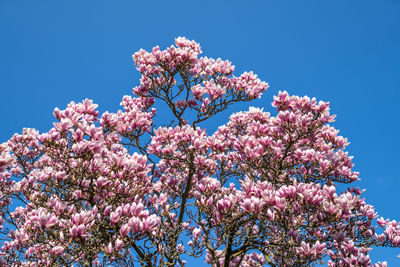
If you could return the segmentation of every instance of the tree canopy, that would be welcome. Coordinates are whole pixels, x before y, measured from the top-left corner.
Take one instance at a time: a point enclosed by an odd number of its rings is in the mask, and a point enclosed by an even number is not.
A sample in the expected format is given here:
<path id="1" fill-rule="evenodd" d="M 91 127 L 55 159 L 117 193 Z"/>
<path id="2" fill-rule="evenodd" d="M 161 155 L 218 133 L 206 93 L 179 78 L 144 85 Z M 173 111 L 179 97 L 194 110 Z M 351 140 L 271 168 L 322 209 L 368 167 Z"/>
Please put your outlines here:
<path id="1" fill-rule="evenodd" d="M 272 102 L 278 113 L 275 117 L 257 107 L 231 115 L 227 123 L 211 134 L 199 126 L 236 102 L 250 101 L 261 96 L 269 87 L 252 72 L 234 76 L 234 67 L 230 61 L 201 57 L 201 47 L 195 42 L 179 36 L 173 46 L 163 50 L 156 46 L 151 52 L 141 50 L 133 55 L 137 69 L 142 75 L 139 86 L 133 89 L 133 96 L 124 96 L 121 103 L 123 110 L 99 114 L 96 104 L 87 99 L 79 103 L 72 102 L 63 110 L 56 108 L 54 114 L 56 121 L 52 129 L 41 134 L 36 129 L 25 129 L 0 146 L 0 202 L 2 243 L 1 262 L 4 266 L 107 266 L 111 265 L 132 266 L 184 266 L 191 257 L 203 257 L 206 263 L 216 266 L 307 266 L 323 263 L 333 266 L 371 266 L 369 251 L 376 246 L 398 247 L 400 243 L 400 223 L 379 217 L 372 206 L 366 203 L 359 188 L 352 187 L 338 193 L 337 184 L 350 184 L 358 179 L 359 173 L 353 170 L 352 158 L 345 150 L 348 143 L 331 124 L 336 116 L 330 114 L 329 103 L 279 92 Z M 156 102 L 164 103 L 175 119 L 169 124 L 157 120 Z M 378 262 L 374 266 L 386 266 L 385 262 Z"/>

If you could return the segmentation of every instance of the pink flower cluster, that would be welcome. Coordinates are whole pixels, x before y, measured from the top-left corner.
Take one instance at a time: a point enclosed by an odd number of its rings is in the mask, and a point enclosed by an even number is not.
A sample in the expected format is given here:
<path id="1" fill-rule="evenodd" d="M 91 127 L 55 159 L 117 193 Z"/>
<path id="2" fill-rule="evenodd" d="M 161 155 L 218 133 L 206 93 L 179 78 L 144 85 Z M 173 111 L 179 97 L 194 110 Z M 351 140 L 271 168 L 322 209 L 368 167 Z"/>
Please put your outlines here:
<path id="1" fill-rule="evenodd" d="M 264 113 L 259 109 L 253 108 L 246 112 L 242 112 L 232 115 L 229 123 L 225 126 L 221 126 L 214 135 L 215 143 L 229 152 L 224 155 L 215 155 L 229 163 L 228 166 L 236 165 L 240 168 L 249 168 L 249 164 L 255 166 L 254 172 L 262 168 L 267 164 L 273 168 L 285 168 L 288 172 L 280 172 L 278 179 L 287 179 L 295 177 L 305 181 L 328 180 L 332 181 L 351 182 L 358 179 L 358 173 L 352 170 L 351 158 L 343 150 L 348 143 L 346 139 L 337 135 L 338 131 L 325 123 L 332 122 L 334 116 L 329 114 L 329 104 L 322 102 L 315 104 L 315 100 L 310 100 L 306 98 L 288 97 L 287 92 L 282 92 L 275 100 L 273 104 L 281 110 L 276 117 L 270 117 L 269 113 Z M 276 174 L 270 171 L 263 174 L 271 177 Z M 285 99 L 285 103 L 277 101 L 277 99 Z M 298 109 L 302 105 L 302 110 Z"/>
<path id="2" fill-rule="evenodd" d="M 121 104 L 124 108 L 125 112 L 119 111 L 117 113 L 113 114 L 106 112 L 102 115 L 101 122 L 102 127 L 111 129 L 119 134 L 128 136 L 132 135 L 139 136 L 151 131 L 152 127 L 153 120 L 152 119 L 155 114 L 156 110 L 154 108 L 149 111 L 147 111 L 155 101 L 151 98 L 133 98 L 130 96 L 124 96 L 122 100 Z"/>
<path id="3" fill-rule="evenodd" d="M 157 215 L 152 214 L 142 205 L 146 204 L 145 194 L 150 192 L 150 178 L 148 174 L 151 168 L 146 156 L 128 152 L 120 143 L 121 137 L 117 134 L 124 134 L 127 129 L 121 132 L 106 130 L 95 125 L 98 120 L 97 106 L 88 99 L 79 104 L 71 102 L 65 110 L 56 109 L 54 113 L 58 121 L 50 131 L 41 135 L 35 130 L 25 128 L 22 135 L 13 135 L 6 147 L 2 145 L 2 161 L 11 174 L 21 179 L 8 187 L 8 194 L 18 195 L 18 200 L 28 204 L 24 207 L 16 208 L 9 216 L 4 216 L 4 221 L 13 224 L 18 230 L 10 232 L 11 241 L 5 242 L 2 249 L 4 258 L 10 262 L 18 262 L 21 258 L 14 258 L 18 251 L 25 253 L 28 262 L 47 265 L 81 261 L 95 261 L 98 254 L 104 252 L 101 246 L 94 244 L 102 244 L 106 240 L 117 240 L 123 234 L 118 244 L 130 243 L 122 238 L 130 235 L 141 236 L 150 235 L 159 222 Z M 91 255 L 80 254 L 82 244 L 92 245 L 94 249 L 91 253 L 97 256 L 89 260 Z M 135 126 L 138 132 L 143 131 L 143 125 L 130 125 L 132 131 Z M 118 115 L 109 113 L 110 118 Z M 106 250 L 111 254 L 119 252 Z M 144 117 L 148 117 L 148 113 L 142 113 Z M 129 98 L 125 98 L 128 106 Z M 128 113 L 133 110 L 128 108 Z M 12 151 L 11 155 L 6 151 Z M 6 171 L 3 167 L 2 173 Z"/>
<path id="4" fill-rule="evenodd" d="M 142 73 L 141 85 L 133 89 L 135 94 L 142 96 L 150 96 L 162 99 L 168 103 L 175 103 L 175 107 L 169 106 L 173 109 L 175 117 L 180 118 L 187 108 L 193 109 L 197 112 L 199 122 L 213 115 L 222 110 L 227 108 L 227 104 L 240 101 L 248 101 L 260 97 L 264 91 L 268 88 L 268 84 L 262 81 L 252 72 L 246 72 L 238 77 L 233 76 L 234 67 L 229 61 L 217 60 L 205 57 L 198 57 L 202 52 L 198 44 L 183 37 L 180 37 L 175 40 L 175 45 L 165 50 L 161 50 L 157 45 L 151 52 L 141 50 L 133 55 L 134 60 L 138 70 Z M 178 93 L 172 93 L 173 88 L 176 84 Z M 178 80 L 182 80 L 182 85 L 178 84 Z"/>
<path id="5" fill-rule="evenodd" d="M 151 52 L 141 50 L 133 56 L 137 69 L 142 73 L 141 84 L 134 89 L 135 97 L 124 96 L 121 103 L 123 110 L 99 114 L 96 104 L 87 99 L 79 103 L 72 102 L 63 110 L 56 108 L 53 114 L 57 120 L 52 129 L 42 134 L 33 129 L 25 129 L 0 146 L 0 196 L 1 232 L 6 239 L 1 245 L 0 266 L 107 266 L 112 265 L 131 266 L 137 263 L 148 266 L 185 266 L 185 256 L 204 256 L 207 263 L 213 266 L 309 266 L 315 263 L 326 263 L 330 266 L 372 266 L 369 253 L 373 246 L 400 247 L 400 226 L 398 222 L 378 217 L 373 206 L 366 203 L 359 188 L 351 188 L 339 193 L 337 184 L 358 181 L 359 173 L 353 170 L 352 158 L 345 150 L 348 143 L 330 124 L 336 116 L 330 114 L 328 103 L 305 97 L 291 96 L 286 92 L 279 92 L 272 104 L 279 112 L 273 116 L 259 108 L 233 114 L 227 123 L 211 135 L 197 125 L 227 108 L 231 103 L 258 98 L 269 86 L 250 71 L 237 77 L 233 76 L 234 67 L 227 61 L 198 56 L 203 52 L 196 42 L 179 37 L 171 47 L 163 50 L 156 46 Z M 177 120 L 169 126 L 154 127 L 157 119 L 154 101 L 164 101 Z M 387 266 L 384 261 L 374 266 Z"/>

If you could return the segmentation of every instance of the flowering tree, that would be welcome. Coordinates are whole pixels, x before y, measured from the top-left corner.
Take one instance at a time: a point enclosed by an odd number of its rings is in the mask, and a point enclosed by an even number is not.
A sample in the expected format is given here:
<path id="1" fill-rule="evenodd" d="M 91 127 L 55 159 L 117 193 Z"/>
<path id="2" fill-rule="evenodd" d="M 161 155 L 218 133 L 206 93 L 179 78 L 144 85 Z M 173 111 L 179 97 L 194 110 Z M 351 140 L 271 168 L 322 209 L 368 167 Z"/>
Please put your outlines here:
<path id="1" fill-rule="evenodd" d="M 272 104 L 279 113 L 274 117 L 258 108 L 233 114 L 228 122 L 211 135 L 198 125 L 237 102 L 259 98 L 269 85 L 250 72 L 234 77 L 231 62 L 202 57 L 199 44 L 184 38 L 176 38 L 175 45 L 163 51 L 157 46 L 150 52 L 141 50 L 132 56 L 141 75 L 140 85 L 133 90 L 135 97 L 124 96 L 121 103 L 123 110 L 116 113 L 105 112 L 101 117 L 90 99 L 79 103 L 71 102 L 65 110 L 55 109 L 54 115 L 57 121 L 49 132 L 40 134 L 35 129 L 25 129 L 0 146 L 0 202 L 2 243 L 1 266 L 55 266 L 62 265 L 103 266 L 108 265 L 183 266 L 189 257 L 204 257 L 206 262 L 214 266 L 306 266 L 326 262 L 331 266 L 370 266 L 371 262 L 368 253 L 373 246 L 400 246 L 400 225 L 395 221 L 378 219 L 373 207 L 365 202 L 358 187 L 340 193 L 335 189 L 337 183 L 351 183 L 358 179 L 358 173 L 352 170 L 353 164 L 345 149 L 347 142 L 329 123 L 335 119 L 329 112 L 329 104 L 305 97 L 291 96 L 281 91 Z M 166 104 L 175 118 L 170 125 L 155 127 L 156 115 L 155 100 Z"/>

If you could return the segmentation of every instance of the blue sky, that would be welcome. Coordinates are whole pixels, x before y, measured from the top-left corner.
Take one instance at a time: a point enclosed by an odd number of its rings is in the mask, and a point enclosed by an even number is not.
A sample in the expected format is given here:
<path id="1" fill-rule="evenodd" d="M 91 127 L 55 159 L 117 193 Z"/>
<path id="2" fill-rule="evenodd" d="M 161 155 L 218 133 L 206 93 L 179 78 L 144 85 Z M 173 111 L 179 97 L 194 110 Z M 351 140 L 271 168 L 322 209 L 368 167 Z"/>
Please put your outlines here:
<path id="1" fill-rule="evenodd" d="M 220 124 L 227 121 L 229 114 L 255 106 L 263 107 L 267 111 L 273 111 L 270 103 L 279 90 L 287 90 L 290 94 L 304 95 L 331 102 L 331 110 L 338 116 L 334 125 L 351 143 L 348 150 L 354 157 L 355 169 L 360 171 L 362 180 L 356 185 L 367 190 L 364 195 L 368 203 L 373 204 L 380 215 L 400 220 L 399 194 L 400 182 L 399 171 L 400 83 L 400 0 L 350 0 L 222 1 L 105 1 L 101 0 L 63 1 L 0 0 L 0 68 L 1 111 L 0 142 L 4 142 L 24 127 L 34 127 L 42 132 L 48 130 L 54 121 L 52 114 L 54 107 L 64 108 L 71 100 L 93 99 L 99 106 L 100 111 L 117 111 L 122 95 L 131 94 L 131 89 L 140 82 L 130 55 L 141 48 L 149 49 L 158 44 L 162 49 L 172 44 L 175 37 L 184 36 L 200 42 L 205 56 L 232 60 L 238 73 L 252 70 L 272 86 L 261 99 L 248 104 L 237 105 L 203 127 L 209 127 L 211 133 Z M 372 261 L 387 260 L 390 266 L 399 266 L 400 262 L 396 257 L 400 249 L 376 249 Z"/>

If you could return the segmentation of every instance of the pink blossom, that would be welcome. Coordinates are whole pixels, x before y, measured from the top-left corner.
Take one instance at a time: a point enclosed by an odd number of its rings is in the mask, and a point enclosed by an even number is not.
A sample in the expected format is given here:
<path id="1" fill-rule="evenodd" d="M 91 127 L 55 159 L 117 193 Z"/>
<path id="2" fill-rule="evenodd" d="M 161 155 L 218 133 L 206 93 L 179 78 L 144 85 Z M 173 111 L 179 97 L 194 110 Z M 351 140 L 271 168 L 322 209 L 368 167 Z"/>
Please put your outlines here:
<path id="1" fill-rule="evenodd" d="M 194 239 L 196 239 L 196 241 L 199 237 L 201 233 L 201 229 L 199 228 L 195 228 L 192 232 Z"/>

